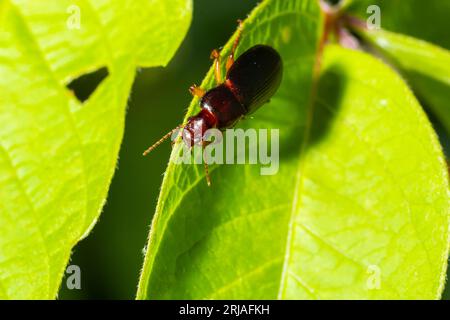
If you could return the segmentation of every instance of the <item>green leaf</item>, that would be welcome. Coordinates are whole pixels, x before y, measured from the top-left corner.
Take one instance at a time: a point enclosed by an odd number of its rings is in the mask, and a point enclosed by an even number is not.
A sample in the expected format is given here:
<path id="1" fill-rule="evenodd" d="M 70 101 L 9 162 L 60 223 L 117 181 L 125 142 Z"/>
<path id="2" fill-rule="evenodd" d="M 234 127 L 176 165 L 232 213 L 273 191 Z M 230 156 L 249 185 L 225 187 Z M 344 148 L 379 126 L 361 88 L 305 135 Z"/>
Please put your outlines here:
<path id="1" fill-rule="evenodd" d="M 381 28 L 391 31 L 405 34 L 428 41 L 450 50 L 450 39 L 448 32 L 450 26 L 448 17 L 450 10 L 450 1 L 434 0 L 406 0 L 349 0 L 349 9 L 345 9 L 350 13 L 356 15 L 365 20 L 372 14 L 367 12 L 367 8 L 372 5 L 377 5 L 380 7 L 381 19 Z"/>
<path id="2" fill-rule="evenodd" d="M 166 171 L 150 235 L 149 246 L 141 276 L 137 298 L 205 298 L 212 294 L 212 289 L 239 280 L 235 276 L 261 266 L 264 272 L 276 272 L 281 262 L 281 258 L 276 261 L 271 256 L 281 250 L 281 239 L 272 243 L 268 241 L 276 227 L 284 225 L 285 215 L 277 213 L 285 211 L 290 201 L 282 194 L 287 183 L 293 185 L 294 180 L 288 166 L 297 162 L 295 157 L 287 157 L 284 161 L 290 163 L 279 169 L 284 172 L 273 176 L 259 176 L 258 166 L 223 166 L 211 168 L 212 188 L 206 186 L 203 166 L 180 166 L 170 163 Z M 301 136 L 306 116 L 306 106 L 310 101 L 313 67 L 317 45 L 321 29 L 321 16 L 316 0 L 297 0 L 293 1 L 265 0 L 245 19 L 242 39 L 237 51 L 237 56 L 253 45 L 259 43 L 269 44 L 278 50 L 283 59 L 284 69 L 283 82 L 277 93 L 270 102 L 255 113 L 254 118 L 241 122 L 240 127 L 280 128 L 286 138 L 281 138 L 282 153 L 292 147 L 294 154 L 299 145 L 291 139 Z M 267 247 L 267 251 L 256 251 L 251 264 L 248 259 L 236 260 L 237 256 L 250 248 L 243 244 L 257 240 L 252 233 L 261 226 L 256 224 L 244 233 L 236 234 L 236 242 L 227 232 L 236 225 L 248 222 L 259 213 L 267 222 L 275 215 L 275 223 L 267 226 L 266 233 L 259 233 L 259 241 Z M 267 291 L 273 284 L 266 281 L 263 289 L 245 294 L 239 292 L 235 297 L 268 297 Z M 213 71 L 211 68 L 202 85 L 203 89 L 215 86 Z M 198 99 L 194 99 L 189 108 L 187 116 L 199 111 Z M 222 56 L 226 57 L 234 40 L 234 35 L 223 49 Z M 211 244 L 217 259 L 205 256 Z M 211 282 L 211 272 L 220 272 L 220 277 Z M 259 278 L 249 275 L 249 280 L 259 286 Z M 271 188 L 271 197 L 262 202 Z M 264 185 L 264 191 L 257 188 L 258 184 Z M 210 232 L 223 223 L 223 228 Z M 245 195 L 242 202 L 237 201 L 241 195 Z M 230 250 L 236 250 L 230 256 L 226 256 Z M 198 278 L 205 276 L 204 281 L 197 282 Z M 196 243 L 200 244 L 198 250 L 194 248 Z M 170 157 L 178 153 L 176 148 Z M 198 251 L 199 261 L 194 259 Z M 269 297 L 277 298 L 273 292 Z M 208 245 L 208 239 L 214 241 Z"/>
<path id="3" fill-rule="evenodd" d="M 310 103 L 314 93 L 313 70 L 322 22 L 316 1 L 300 0 L 294 1 L 268 0 L 259 5 L 245 22 L 240 52 L 258 43 L 267 43 L 279 50 L 284 62 L 284 77 L 280 88 L 270 102 L 255 113 L 254 118 L 241 121 L 238 126 L 245 128 L 280 128 L 280 169 L 275 176 L 261 176 L 259 165 L 222 165 L 211 168 L 212 187 L 207 187 L 202 166 L 168 164 L 150 234 L 149 242 L 137 295 L 138 299 L 256 299 L 347 298 L 438 298 L 444 285 L 448 244 L 449 210 L 447 172 L 440 145 L 418 102 L 399 76 L 379 61 L 363 53 L 330 47 L 323 60 L 323 71 L 317 87 L 317 103 Z M 201 85 L 207 89 L 214 85 L 211 69 Z M 193 100 L 187 115 L 198 112 L 198 99 Z M 229 52 L 231 40 L 225 47 L 223 57 Z M 171 158 L 179 152 L 179 148 L 174 148 Z"/>
<path id="4" fill-rule="evenodd" d="M 124 128 L 125 107 L 137 66 L 166 65 L 185 35 L 191 19 L 191 0 L 137 1 L 77 1 L 75 8 L 72 1 L 0 1 L 0 123 L 0 250 L 0 298 L 22 299 L 39 298 L 50 299 L 55 297 L 73 246 L 90 231 L 100 214 L 115 167 Z M 85 103 L 80 103 L 66 86 L 73 78 L 102 67 L 108 67 L 109 74 Z"/>
<path id="5" fill-rule="evenodd" d="M 443 124 L 450 134 L 450 53 L 449 51 L 420 40 L 406 36 L 385 31 L 379 30 L 377 31 L 360 31 L 360 34 L 371 44 L 394 64 L 399 67 L 404 73 L 415 94 L 429 106 Z"/>
<path id="6" fill-rule="evenodd" d="M 294 258 L 298 258 L 291 270 L 294 274 L 300 270 L 300 277 L 313 287 L 320 298 L 432 299 L 439 298 L 444 289 L 449 240 L 449 208 L 447 167 L 438 140 L 425 115 L 412 93 L 399 76 L 381 62 L 363 53 L 331 47 L 324 58 L 325 64 L 320 81 L 313 128 L 320 131 L 327 122 L 329 128 L 326 137 L 311 147 L 303 159 L 304 191 L 298 202 L 294 248 Z M 380 276 L 379 289 L 371 282 Z"/>

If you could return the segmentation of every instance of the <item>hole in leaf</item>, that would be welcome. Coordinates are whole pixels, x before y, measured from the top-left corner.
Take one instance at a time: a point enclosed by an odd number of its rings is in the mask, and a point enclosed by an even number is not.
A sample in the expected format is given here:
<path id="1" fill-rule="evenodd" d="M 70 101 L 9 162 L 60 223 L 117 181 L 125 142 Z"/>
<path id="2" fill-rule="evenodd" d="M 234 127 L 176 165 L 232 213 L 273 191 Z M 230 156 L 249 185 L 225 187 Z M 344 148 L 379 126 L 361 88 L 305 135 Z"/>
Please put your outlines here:
<path id="1" fill-rule="evenodd" d="M 82 102 L 86 101 L 95 90 L 102 81 L 107 77 L 109 73 L 107 67 L 103 67 L 95 71 L 85 74 L 84 74 L 70 82 L 67 86 L 68 89 L 72 91 L 79 101 Z"/>
<path id="2" fill-rule="evenodd" d="M 341 1 L 342 0 L 324 0 L 327 2 L 331 5 L 339 5 Z"/>

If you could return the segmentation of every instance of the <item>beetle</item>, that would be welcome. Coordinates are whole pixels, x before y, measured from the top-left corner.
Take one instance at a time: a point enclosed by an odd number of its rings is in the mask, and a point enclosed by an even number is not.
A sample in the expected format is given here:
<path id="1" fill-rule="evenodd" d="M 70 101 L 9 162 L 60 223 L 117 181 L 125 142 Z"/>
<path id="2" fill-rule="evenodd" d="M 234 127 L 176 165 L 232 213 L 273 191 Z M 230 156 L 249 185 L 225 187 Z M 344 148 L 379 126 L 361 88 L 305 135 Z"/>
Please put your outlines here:
<path id="1" fill-rule="evenodd" d="M 145 156 L 173 134 L 177 130 L 182 129 L 183 140 L 190 147 L 196 144 L 206 146 L 203 136 L 206 131 L 211 128 L 222 130 L 233 127 L 242 118 L 254 112 L 271 98 L 277 90 L 281 82 L 283 70 L 282 60 L 278 52 L 273 48 L 267 45 L 260 44 L 252 47 L 240 55 L 235 62 L 234 56 L 240 40 L 242 31 L 242 22 L 238 20 L 239 24 L 237 35 L 226 63 L 226 75 L 224 81 L 221 75 L 220 52 L 216 49 L 212 50 L 211 57 L 214 61 L 214 73 L 217 86 L 207 91 L 193 84 L 189 89 L 192 95 L 199 97 L 201 110 L 195 115 L 188 118 L 186 123 L 176 127 L 147 149 L 143 154 Z M 207 162 L 204 162 L 207 182 L 210 186 Z"/>

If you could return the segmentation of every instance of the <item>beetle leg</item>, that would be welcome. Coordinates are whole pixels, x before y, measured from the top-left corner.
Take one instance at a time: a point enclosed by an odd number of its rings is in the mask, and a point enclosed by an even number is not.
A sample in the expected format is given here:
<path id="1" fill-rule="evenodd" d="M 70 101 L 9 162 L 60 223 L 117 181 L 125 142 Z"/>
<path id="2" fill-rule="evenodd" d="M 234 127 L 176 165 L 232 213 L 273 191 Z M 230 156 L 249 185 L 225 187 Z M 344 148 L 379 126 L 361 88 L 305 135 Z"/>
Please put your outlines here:
<path id="1" fill-rule="evenodd" d="M 242 21 L 240 20 L 238 20 L 238 26 L 237 35 L 235 40 L 230 54 L 228 57 L 226 64 L 226 69 L 227 73 L 228 71 L 233 64 L 234 62 L 234 58 L 235 52 L 240 41 L 242 30 Z"/>
<path id="2" fill-rule="evenodd" d="M 190 93 L 194 96 L 201 98 L 204 96 L 205 92 L 206 91 L 194 84 L 189 89 Z"/>
<path id="3" fill-rule="evenodd" d="M 214 68 L 215 76 L 217 84 L 223 83 L 222 82 L 221 72 L 220 65 L 220 54 L 218 50 L 216 49 L 214 49 L 211 53 L 210 58 L 213 59 L 214 59 Z"/>
<path id="4" fill-rule="evenodd" d="M 203 156 L 203 161 L 205 173 L 205 176 L 208 187 L 212 186 L 211 185 L 211 180 L 209 172 L 209 167 L 207 162 L 205 158 Z M 206 141 L 202 141 L 202 149 L 203 151 L 205 147 L 211 143 L 212 142 Z"/>

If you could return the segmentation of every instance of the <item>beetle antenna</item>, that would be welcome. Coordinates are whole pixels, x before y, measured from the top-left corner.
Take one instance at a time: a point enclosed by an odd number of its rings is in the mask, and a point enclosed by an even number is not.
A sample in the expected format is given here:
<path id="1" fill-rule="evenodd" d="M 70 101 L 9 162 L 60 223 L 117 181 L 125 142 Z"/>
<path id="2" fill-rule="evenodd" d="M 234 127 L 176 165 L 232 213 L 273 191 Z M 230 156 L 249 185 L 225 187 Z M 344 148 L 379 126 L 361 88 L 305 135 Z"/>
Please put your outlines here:
<path id="1" fill-rule="evenodd" d="M 145 156 L 155 149 L 157 147 L 163 142 L 169 138 L 174 132 L 183 127 L 184 127 L 184 124 L 181 124 L 170 131 L 159 140 L 156 142 L 146 150 L 143 152 L 143 156 Z"/>
<path id="2" fill-rule="evenodd" d="M 211 185 L 211 181 L 209 173 L 209 169 L 208 165 L 206 161 L 203 161 L 205 170 L 205 174 L 208 187 L 212 186 Z"/>

